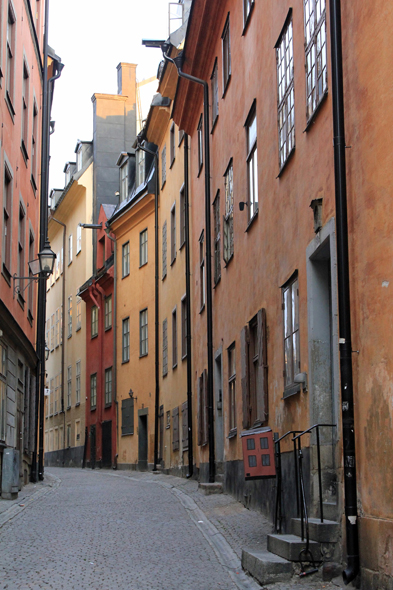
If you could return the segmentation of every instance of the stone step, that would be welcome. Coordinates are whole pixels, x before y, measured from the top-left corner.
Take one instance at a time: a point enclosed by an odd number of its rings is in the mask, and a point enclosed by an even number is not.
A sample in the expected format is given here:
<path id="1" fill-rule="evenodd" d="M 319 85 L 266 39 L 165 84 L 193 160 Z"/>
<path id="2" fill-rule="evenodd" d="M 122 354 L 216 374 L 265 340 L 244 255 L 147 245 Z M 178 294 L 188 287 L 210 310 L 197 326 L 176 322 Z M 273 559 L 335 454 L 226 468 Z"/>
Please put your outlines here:
<path id="1" fill-rule="evenodd" d="M 290 561 L 300 561 L 299 556 L 301 550 L 306 548 L 306 541 L 302 541 L 300 537 L 292 534 L 271 534 L 267 536 L 267 547 L 270 552 Z M 317 562 L 321 561 L 321 548 L 320 543 L 310 540 L 309 544 L 309 548 L 315 561 Z M 308 556 L 303 554 L 302 559 L 304 561 L 308 561 Z"/>
<path id="2" fill-rule="evenodd" d="M 223 487 L 222 483 L 217 482 L 219 483 L 199 483 L 198 488 L 198 490 L 202 493 L 206 495 L 217 494 L 219 494 L 223 492 Z"/>
<path id="3" fill-rule="evenodd" d="M 291 562 L 265 550 L 259 549 L 247 548 L 242 550 L 242 567 L 247 572 L 262 585 L 271 584 L 278 582 L 286 582 L 291 579 L 293 571 L 293 567 Z"/>
<path id="4" fill-rule="evenodd" d="M 223 483 L 224 481 L 224 474 L 218 473 L 216 473 L 215 476 L 215 482 L 218 483 Z"/>
<path id="5" fill-rule="evenodd" d="M 320 543 L 334 543 L 338 540 L 340 529 L 339 523 L 326 519 L 322 522 L 317 518 L 309 518 L 309 535 L 310 539 Z M 301 537 L 301 518 L 293 518 L 291 521 L 291 530 L 294 535 Z M 306 531 L 305 522 L 304 523 L 304 535 L 306 535 Z"/>

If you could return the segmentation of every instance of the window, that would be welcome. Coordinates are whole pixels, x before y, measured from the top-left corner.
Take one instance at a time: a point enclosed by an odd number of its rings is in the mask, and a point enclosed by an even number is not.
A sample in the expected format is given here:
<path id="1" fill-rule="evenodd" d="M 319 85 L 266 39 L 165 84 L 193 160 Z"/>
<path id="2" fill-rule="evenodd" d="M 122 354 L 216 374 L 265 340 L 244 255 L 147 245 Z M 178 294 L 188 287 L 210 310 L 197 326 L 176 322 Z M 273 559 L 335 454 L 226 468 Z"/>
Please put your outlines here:
<path id="1" fill-rule="evenodd" d="M 121 428 L 122 432 L 122 436 L 127 435 L 134 435 L 134 399 L 132 398 L 122 399 L 122 405 L 121 409 L 122 415 L 122 424 Z"/>
<path id="2" fill-rule="evenodd" d="M 183 247 L 186 241 L 186 209 L 185 192 L 184 185 L 183 185 L 180 191 L 180 249 Z"/>
<path id="3" fill-rule="evenodd" d="M 177 309 L 176 306 L 172 312 L 172 366 L 174 369 L 177 365 Z"/>
<path id="4" fill-rule="evenodd" d="M 142 149 L 137 152 L 138 166 L 138 181 L 137 183 L 139 187 L 145 180 L 145 153 Z"/>
<path id="5" fill-rule="evenodd" d="M 72 296 L 69 296 L 68 299 L 68 337 L 71 337 L 72 335 Z"/>
<path id="6" fill-rule="evenodd" d="M 77 295 L 76 298 L 76 331 L 80 330 L 81 328 L 81 313 L 82 303 L 82 299 L 81 297 Z"/>
<path id="7" fill-rule="evenodd" d="M 202 116 L 201 114 L 198 124 L 197 130 L 198 148 L 198 175 L 200 174 L 203 164 L 203 121 Z"/>
<path id="8" fill-rule="evenodd" d="M 171 265 L 173 264 L 176 259 L 176 203 L 174 203 L 171 209 Z"/>
<path id="9" fill-rule="evenodd" d="M 25 272 L 25 236 L 26 232 L 25 223 L 25 218 L 26 216 L 24 206 L 20 201 L 19 208 L 19 219 L 18 254 L 18 273 L 19 277 L 23 277 L 26 273 Z M 18 296 L 19 301 L 24 301 L 23 294 L 24 286 L 24 282 L 23 278 L 18 280 L 20 292 Z"/>
<path id="10" fill-rule="evenodd" d="M 228 382 L 229 404 L 229 428 L 230 434 L 235 431 L 236 427 L 236 367 L 235 348 L 235 344 L 232 344 L 228 351 Z"/>
<path id="11" fill-rule="evenodd" d="M 52 417 L 54 410 L 54 395 L 55 381 L 53 377 L 50 381 L 50 414 Z"/>
<path id="12" fill-rule="evenodd" d="M 32 149 L 31 147 L 32 155 L 31 178 L 33 188 L 36 192 L 37 188 L 37 181 L 36 183 L 37 175 L 38 148 L 38 107 L 34 98 L 33 107 L 33 113 L 32 136 Z"/>
<path id="13" fill-rule="evenodd" d="M 71 168 L 70 164 L 67 164 L 65 167 L 64 171 L 65 173 L 65 185 L 66 187 L 69 183 L 71 179 Z"/>
<path id="14" fill-rule="evenodd" d="M 179 407 L 177 407 L 172 410 L 172 450 L 175 451 L 179 450 Z"/>
<path id="15" fill-rule="evenodd" d="M 77 230 L 77 242 L 76 255 L 77 255 L 81 252 L 82 242 L 82 229 L 80 225 L 78 223 Z"/>
<path id="16" fill-rule="evenodd" d="M 122 202 L 126 200 L 128 196 L 128 160 L 121 166 L 120 171 L 120 202 Z"/>
<path id="17" fill-rule="evenodd" d="M 4 442 L 6 437 L 7 415 L 7 393 L 6 395 L 7 387 L 7 351 L 5 347 L 0 343 L 0 440 Z"/>
<path id="18" fill-rule="evenodd" d="M 256 0 L 243 0 L 243 17 L 244 27 L 246 27 L 246 25 L 250 16 L 252 9 L 254 6 L 254 1 Z"/>
<path id="19" fill-rule="evenodd" d="M 98 308 L 97 306 L 93 306 L 91 310 L 91 338 L 98 336 Z"/>
<path id="20" fill-rule="evenodd" d="M 76 401 L 75 405 L 79 405 L 80 404 L 81 396 L 81 362 L 79 359 L 76 363 Z"/>
<path id="21" fill-rule="evenodd" d="M 97 404 L 97 373 L 91 375 L 90 380 L 90 405 L 91 409 L 95 409 Z"/>
<path id="22" fill-rule="evenodd" d="M 65 249 L 61 248 L 60 255 L 60 272 L 61 276 L 63 274 L 64 262 L 64 250 Z"/>
<path id="23" fill-rule="evenodd" d="M 52 314 L 51 317 L 50 345 L 50 349 L 53 351 L 55 347 L 55 314 Z"/>
<path id="24" fill-rule="evenodd" d="M 294 378 L 300 372 L 299 327 L 299 302 L 298 279 L 297 274 L 282 288 L 283 308 L 284 340 L 284 398 L 300 390 L 300 384 L 294 384 Z"/>
<path id="25" fill-rule="evenodd" d="M 60 252 L 57 252 L 55 261 L 55 265 L 54 272 L 56 282 L 59 279 L 60 275 Z"/>
<path id="26" fill-rule="evenodd" d="M 225 95 L 226 90 L 230 80 L 231 74 L 231 60 L 230 37 L 230 28 L 229 13 L 222 34 L 222 41 L 223 63 L 223 94 Z"/>
<path id="27" fill-rule="evenodd" d="M 173 122 L 170 129 L 170 166 L 171 168 L 173 164 L 175 159 L 175 125 Z"/>
<path id="28" fill-rule="evenodd" d="M 140 356 L 144 356 L 148 354 L 148 311 L 149 310 L 145 309 L 140 312 Z"/>
<path id="29" fill-rule="evenodd" d="M 146 228 L 144 231 L 140 232 L 140 267 L 148 263 L 148 231 Z"/>
<path id="30" fill-rule="evenodd" d="M 214 233 L 214 283 L 216 286 L 221 277 L 221 245 L 220 222 L 220 193 L 218 190 L 215 199 L 213 203 L 213 211 Z"/>
<path id="31" fill-rule="evenodd" d="M 170 413 L 169 409 L 166 413 L 166 429 L 169 429 L 170 427 Z"/>
<path id="32" fill-rule="evenodd" d="M 208 410 L 207 387 L 207 372 L 205 369 L 198 379 L 198 404 L 197 421 L 198 433 L 197 442 L 198 446 L 202 446 L 208 444 Z"/>
<path id="33" fill-rule="evenodd" d="M 241 332 L 240 350 L 241 360 L 241 383 L 243 407 L 243 429 L 260 426 L 268 419 L 267 360 L 266 309 L 260 309 L 256 315 L 251 319 L 248 325 L 244 326 Z"/>
<path id="34" fill-rule="evenodd" d="M 205 296 L 206 292 L 205 281 L 206 278 L 205 273 L 205 265 L 204 242 L 204 230 L 202 230 L 199 240 L 200 262 L 200 311 L 204 310 L 205 304 Z"/>
<path id="35" fill-rule="evenodd" d="M 307 119 L 309 121 L 327 91 L 327 74 L 326 51 L 326 11 L 325 0 L 304 0 L 305 45 L 306 80 L 307 112 Z"/>
<path id="36" fill-rule="evenodd" d="M 187 354 L 187 300 L 185 295 L 181 301 L 181 328 L 182 332 L 181 334 L 182 344 L 182 348 L 181 352 L 182 356 L 182 359 L 186 358 Z"/>
<path id="37" fill-rule="evenodd" d="M 68 264 L 71 264 L 73 259 L 73 247 L 72 234 L 70 234 L 68 238 Z"/>
<path id="38" fill-rule="evenodd" d="M 82 158 L 82 146 L 81 144 L 78 148 L 77 153 L 77 171 L 80 171 L 82 168 L 83 159 Z"/>
<path id="39" fill-rule="evenodd" d="M 163 339 L 162 343 L 163 349 L 163 357 L 162 366 L 163 376 L 166 376 L 168 373 L 168 338 L 167 323 L 167 319 L 164 319 L 162 324 L 163 328 Z"/>
<path id="40" fill-rule="evenodd" d="M 122 278 L 123 278 L 129 275 L 130 271 L 130 247 L 129 242 L 126 242 L 122 247 Z"/>
<path id="41" fill-rule="evenodd" d="M 55 313 L 55 347 L 58 347 L 60 344 L 60 308 L 58 308 Z"/>
<path id="42" fill-rule="evenodd" d="M 79 446 L 80 444 L 81 425 L 81 424 L 80 420 L 76 420 L 75 423 L 75 446 Z"/>
<path id="43" fill-rule="evenodd" d="M 59 376 L 58 374 L 55 378 L 55 382 L 54 399 L 54 414 L 56 415 L 58 412 L 58 405 L 59 391 Z"/>
<path id="44" fill-rule="evenodd" d="M 225 187 L 225 213 L 223 221 L 224 237 L 224 250 L 223 255 L 225 263 L 228 263 L 231 259 L 234 253 L 234 238 L 233 215 L 233 164 L 231 160 L 224 177 Z"/>
<path id="45" fill-rule="evenodd" d="M 167 275 L 167 222 L 165 221 L 163 225 L 162 232 L 162 278 L 164 279 Z"/>
<path id="46" fill-rule="evenodd" d="M 3 264 L 3 269 L 6 275 L 10 278 L 11 274 L 11 248 L 12 226 L 12 196 L 13 191 L 12 176 L 11 172 L 7 164 L 5 164 L 4 171 L 4 183 L 3 206 L 3 254 L 2 258 Z"/>
<path id="47" fill-rule="evenodd" d="M 14 58 L 15 54 L 15 26 L 16 18 L 11 3 L 9 3 L 8 6 L 7 31 L 6 60 L 6 95 L 7 103 L 13 116 L 15 112 L 12 104 L 14 96 L 14 76 L 15 62 Z"/>
<path id="48" fill-rule="evenodd" d="M 183 140 L 184 136 L 184 130 L 180 130 L 179 128 L 178 137 L 178 145 L 180 146 Z"/>
<path id="49" fill-rule="evenodd" d="M 28 137 L 29 109 L 29 73 L 27 64 L 24 59 L 23 66 L 22 96 L 22 136 L 21 145 L 22 153 L 24 158 L 26 162 L 28 158 L 28 152 L 27 148 L 28 144 Z"/>
<path id="50" fill-rule="evenodd" d="M 105 298 L 105 330 L 106 330 L 112 327 L 112 297 L 111 295 Z"/>
<path id="51" fill-rule="evenodd" d="M 112 402 L 112 367 L 111 367 L 105 370 L 105 405 L 110 405 Z"/>
<path id="52" fill-rule="evenodd" d="M 257 129 L 256 106 L 254 100 L 254 103 L 249 114 L 245 125 L 247 134 L 247 157 L 248 179 L 248 208 L 249 220 L 252 219 L 258 210 L 258 178 L 257 155 Z"/>
<path id="53" fill-rule="evenodd" d="M 279 146 L 279 166 L 280 170 L 284 165 L 295 146 L 295 123 L 294 100 L 294 76 L 293 53 L 293 28 L 290 10 L 282 32 L 276 46 L 277 75 L 278 91 L 278 124 Z"/>
<path id="54" fill-rule="evenodd" d="M 218 72 L 217 57 L 214 64 L 213 71 L 211 77 L 211 83 L 212 117 L 212 128 L 214 128 L 219 112 L 218 86 Z"/>
<path id="55" fill-rule="evenodd" d="M 129 361 L 130 357 L 130 333 L 129 318 L 127 318 L 122 321 L 122 362 L 124 363 Z"/>
<path id="56" fill-rule="evenodd" d="M 72 367 L 68 365 L 67 372 L 67 408 L 71 408 L 72 398 Z"/>
<path id="57" fill-rule="evenodd" d="M 166 181 L 166 145 L 164 145 L 161 155 L 161 165 L 162 183 L 162 187 L 163 187 Z"/>

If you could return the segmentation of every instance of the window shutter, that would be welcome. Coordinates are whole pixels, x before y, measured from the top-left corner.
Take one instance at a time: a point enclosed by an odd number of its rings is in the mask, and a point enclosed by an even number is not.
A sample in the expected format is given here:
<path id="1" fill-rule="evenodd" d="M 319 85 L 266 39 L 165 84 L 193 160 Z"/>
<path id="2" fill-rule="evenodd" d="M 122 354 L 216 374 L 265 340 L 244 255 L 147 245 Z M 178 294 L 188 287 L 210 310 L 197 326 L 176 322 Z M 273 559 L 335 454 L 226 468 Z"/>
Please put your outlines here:
<path id="1" fill-rule="evenodd" d="M 172 419 L 173 417 L 172 426 L 172 439 L 173 451 L 179 450 L 179 407 L 176 407 L 172 412 Z"/>
<path id="2" fill-rule="evenodd" d="M 203 444 L 207 444 L 208 442 L 208 407 L 207 374 L 207 370 L 205 369 L 203 373 L 203 400 L 204 410 L 203 433 Z"/>
<path id="3" fill-rule="evenodd" d="M 247 325 L 242 328 L 240 342 L 241 364 L 241 386 L 242 396 L 243 418 L 243 428 L 247 430 L 250 426 L 250 406 L 249 383 L 248 358 L 249 348 L 248 344 L 249 340 L 249 330 Z"/>
<path id="4" fill-rule="evenodd" d="M 167 222 L 165 221 L 162 228 L 162 276 L 163 280 L 166 277 L 167 273 Z"/>
<path id="5" fill-rule="evenodd" d="M 225 262 L 228 262 L 229 258 L 229 240 L 228 223 L 224 214 L 223 219 L 223 257 Z"/>
<path id="6" fill-rule="evenodd" d="M 257 395 L 257 415 L 258 419 L 264 422 L 268 419 L 268 377 L 267 354 L 267 341 L 266 318 L 266 310 L 263 308 L 258 311 L 257 318 L 258 353 L 258 372 Z"/>
<path id="7" fill-rule="evenodd" d="M 134 399 L 131 398 L 122 400 L 122 435 L 130 434 L 134 434 Z"/>
<path id="8" fill-rule="evenodd" d="M 198 379 L 197 392 L 198 390 L 198 401 L 197 424 L 197 445 L 200 446 L 203 444 L 202 428 L 203 418 L 203 373 Z"/>
<path id="9" fill-rule="evenodd" d="M 188 450 L 188 406 L 186 401 L 182 405 L 182 447 L 183 451 Z"/>

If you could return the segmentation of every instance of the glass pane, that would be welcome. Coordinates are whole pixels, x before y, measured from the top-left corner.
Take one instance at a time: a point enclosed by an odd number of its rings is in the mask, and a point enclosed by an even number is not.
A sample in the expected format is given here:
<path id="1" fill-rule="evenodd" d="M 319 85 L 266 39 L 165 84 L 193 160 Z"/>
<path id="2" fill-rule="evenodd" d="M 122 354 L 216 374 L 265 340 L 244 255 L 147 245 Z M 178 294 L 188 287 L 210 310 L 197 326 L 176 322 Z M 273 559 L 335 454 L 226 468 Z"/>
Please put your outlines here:
<path id="1" fill-rule="evenodd" d="M 299 331 L 298 331 L 293 334 L 292 340 L 293 338 L 293 365 L 294 375 L 300 373 L 300 361 L 299 340 Z"/>
<path id="2" fill-rule="evenodd" d="M 291 303 L 290 299 L 291 295 L 291 290 L 292 289 L 288 288 L 284 291 L 284 337 L 286 338 L 290 335 L 292 331 L 291 316 Z"/>
<path id="3" fill-rule="evenodd" d="M 293 370 L 292 347 L 292 338 L 290 337 L 285 340 L 284 351 L 284 357 L 285 379 L 285 386 L 290 385 L 293 381 Z"/>
<path id="4" fill-rule="evenodd" d="M 291 289 L 292 293 L 292 313 L 293 327 L 293 331 L 297 330 L 299 327 L 299 316 L 298 318 L 299 313 L 298 306 L 299 306 L 298 301 L 298 280 L 296 279 L 293 284 Z"/>

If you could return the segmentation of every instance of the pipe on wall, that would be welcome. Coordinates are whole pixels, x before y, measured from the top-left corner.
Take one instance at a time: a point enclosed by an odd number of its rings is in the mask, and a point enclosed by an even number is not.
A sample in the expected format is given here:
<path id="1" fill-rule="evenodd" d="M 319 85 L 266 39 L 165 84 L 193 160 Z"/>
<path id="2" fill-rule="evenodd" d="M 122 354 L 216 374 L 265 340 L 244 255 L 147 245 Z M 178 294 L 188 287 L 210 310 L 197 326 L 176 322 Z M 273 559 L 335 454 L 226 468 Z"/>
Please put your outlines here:
<path id="1" fill-rule="evenodd" d="M 185 209 L 185 238 L 186 258 L 185 262 L 186 286 L 187 339 L 186 341 L 187 355 L 187 402 L 188 424 L 188 478 L 192 477 L 193 473 L 193 451 L 192 394 L 192 360 L 191 337 L 191 295 L 190 278 L 191 274 L 190 263 L 190 236 L 189 221 L 190 217 L 189 210 L 189 155 L 188 136 L 185 132 L 184 139 L 184 187 Z"/>
<path id="2" fill-rule="evenodd" d="M 345 130 L 344 107 L 341 12 L 340 0 L 330 0 L 330 18 L 332 77 L 333 131 L 336 213 L 337 263 L 339 317 L 339 334 L 342 419 L 344 467 L 345 509 L 347 562 L 347 567 L 343 572 L 343 579 L 346 584 L 350 583 L 357 575 L 359 570 L 356 463 L 355 446 L 354 413 L 352 359 L 350 293 L 347 206 L 346 169 L 345 152 Z"/>

